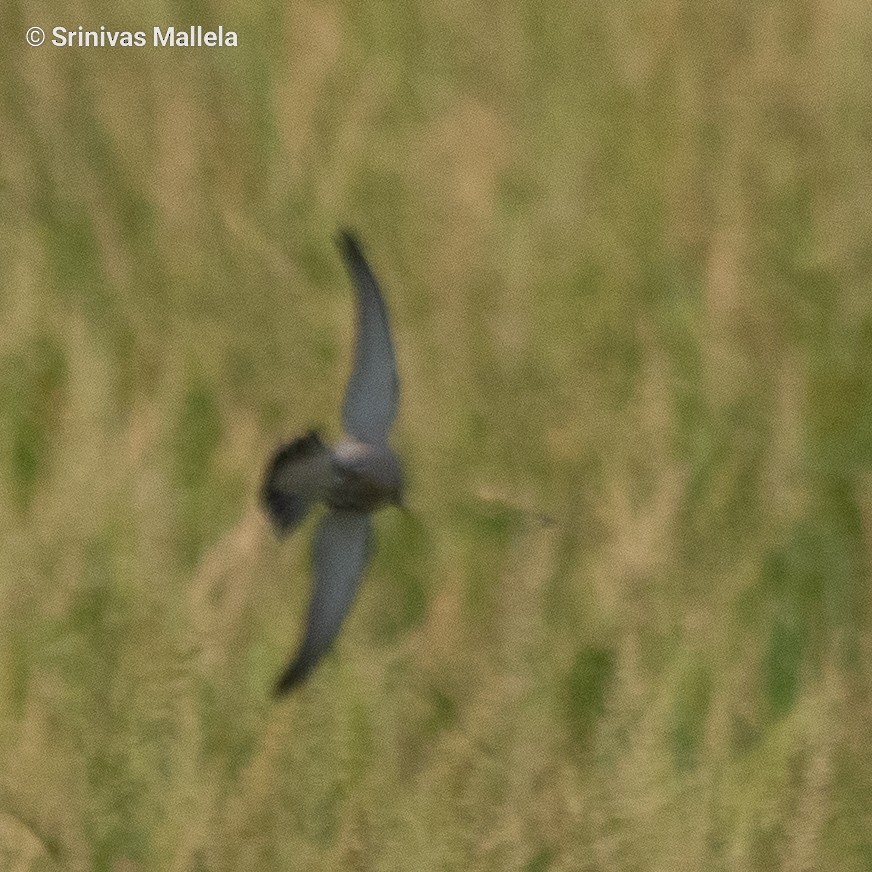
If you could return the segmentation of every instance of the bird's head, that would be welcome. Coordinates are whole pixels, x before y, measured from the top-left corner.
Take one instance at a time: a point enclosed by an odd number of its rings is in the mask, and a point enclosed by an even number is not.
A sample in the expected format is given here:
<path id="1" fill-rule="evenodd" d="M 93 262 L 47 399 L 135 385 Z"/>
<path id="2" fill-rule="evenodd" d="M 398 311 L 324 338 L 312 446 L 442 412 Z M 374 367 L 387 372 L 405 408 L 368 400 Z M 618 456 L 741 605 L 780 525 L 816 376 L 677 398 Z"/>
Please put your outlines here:
<path id="1" fill-rule="evenodd" d="M 385 481 L 386 502 L 390 505 L 396 506 L 404 509 L 405 484 L 403 472 L 402 468 L 396 456 L 390 453 L 387 458 L 384 471 L 385 475 L 384 481 Z"/>

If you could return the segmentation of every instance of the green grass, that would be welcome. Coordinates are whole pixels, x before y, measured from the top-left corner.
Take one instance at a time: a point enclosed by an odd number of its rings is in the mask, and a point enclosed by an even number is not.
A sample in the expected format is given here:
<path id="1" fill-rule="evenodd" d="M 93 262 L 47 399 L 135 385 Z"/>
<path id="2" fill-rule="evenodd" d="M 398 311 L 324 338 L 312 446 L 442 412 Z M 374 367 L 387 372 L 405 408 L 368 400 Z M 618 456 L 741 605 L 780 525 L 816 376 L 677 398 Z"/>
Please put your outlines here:
<path id="1" fill-rule="evenodd" d="M 861 4 L 608 2 L 381 6 L 367 3 L 145 4 L 128 11 L 92 0 L 69 7 L 10 0 L 0 17 L 0 869 L 118 872 L 256 870 L 837 870 L 872 869 L 872 607 L 872 157 L 868 11 Z M 276 444 L 314 424 L 335 435 L 353 335 L 353 297 L 332 239 L 338 226 L 355 227 L 387 291 L 405 394 L 394 441 L 408 464 L 410 513 L 378 517 L 378 553 L 336 649 L 301 692 L 276 706 L 270 686 L 296 645 L 309 591 L 307 528 L 279 544 L 256 506 L 260 477 Z M 170 24 L 221 24 L 240 33 L 239 49 L 185 51 L 29 48 L 23 34 L 31 24 L 143 29 Z"/>

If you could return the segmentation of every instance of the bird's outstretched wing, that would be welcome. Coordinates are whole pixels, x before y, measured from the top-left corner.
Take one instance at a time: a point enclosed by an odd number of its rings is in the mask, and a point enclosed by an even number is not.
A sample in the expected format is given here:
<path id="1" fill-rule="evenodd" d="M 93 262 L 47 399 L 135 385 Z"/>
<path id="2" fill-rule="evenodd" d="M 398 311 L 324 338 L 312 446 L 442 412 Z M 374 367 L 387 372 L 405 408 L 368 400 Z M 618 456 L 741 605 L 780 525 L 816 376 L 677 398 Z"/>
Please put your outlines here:
<path id="1" fill-rule="evenodd" d="M 377 282 L 353 236 L 346 231 L 339 235 L 339 243 L 357 295 L 357 337 L 353 368 L 345 394 L 342 416 L 344 429 L 351 435 L 364 442 L 385 444 L 397 410 L 399 391 L 394 352 L 385 304 Z"/>
<path id="2" fill-rule="evenodd" d="M 319 523 L 314 536 L 312 556 L 314 588 L 309 608 L 304 638 L 296 657 L 277 682 L 275 692 L 278 697 L 289 691 L 306 677 L 333 643 L 352 604 L 371 551 L 372 527 L 370 514 L 355 512 L 329 512 Z"/>

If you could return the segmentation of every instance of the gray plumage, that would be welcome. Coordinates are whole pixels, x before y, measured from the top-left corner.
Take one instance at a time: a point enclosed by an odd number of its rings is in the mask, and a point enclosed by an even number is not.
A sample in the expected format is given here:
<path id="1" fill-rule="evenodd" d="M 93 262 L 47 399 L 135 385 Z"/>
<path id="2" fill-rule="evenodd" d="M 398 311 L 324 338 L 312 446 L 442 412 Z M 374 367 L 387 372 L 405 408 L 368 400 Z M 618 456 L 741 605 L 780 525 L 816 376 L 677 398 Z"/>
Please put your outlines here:
<path id="1" fill-rule="evenodd" d="M 354 362 L 344 398 L 342 420 L 346 435 L 333 447 L 326 445 L 314 430 L 280 447 L 267 470 L 261 500 L 279 536 L 292 532 L 315 503 L 323 502 L 329 509 L 316 528 L 312 550 L 314 584 L 303 640 L 295 657 L 275 685 L 279 696 L 306 678 L 335 639 L 352 604 L 371 552 L 372 534 L 371 512 L 387 504 L 401 504 L 403 488 L 402 467 L 387 443 L 389 432 L 397 411 L 399 392 L 395 360 L 385 304 L 377 283 L 353 236 L 343 232 L 338 240 L 357 295 L 357 336 Z"/>
<path id="2" fill-rule="evenodd" d="M 345 431 L 362 442 L 382 446 L 386 445 L 389 431 L 396 414 L 399 396 L 399 388 L 393 347 L 385 305 L 378 285 L 369 267 L 351 236 L 345 233 L 341 238 L 342 249 L 357 293 L 358 336 L 354 364 L 343 403 L 342 419 Z"/>

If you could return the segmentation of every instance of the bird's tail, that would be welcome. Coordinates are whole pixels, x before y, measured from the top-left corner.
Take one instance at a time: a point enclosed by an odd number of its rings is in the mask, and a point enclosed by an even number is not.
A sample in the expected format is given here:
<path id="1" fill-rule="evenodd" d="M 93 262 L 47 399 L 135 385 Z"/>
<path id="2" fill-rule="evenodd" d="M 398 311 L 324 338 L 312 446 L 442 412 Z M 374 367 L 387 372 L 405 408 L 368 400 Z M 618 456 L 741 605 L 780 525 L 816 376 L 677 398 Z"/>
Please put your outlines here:
<path id="1" fill-rule="evenodd" d="M 330 484 L 332 471 L 331 450 L 322 442 L 316 430 L 310 432 L 286 444 L 277 451 L 269 465 L 261 492 L 261 502 L 279 535 L 287 535 L 302 521 L 312 504 L 323 498 Z"/>

